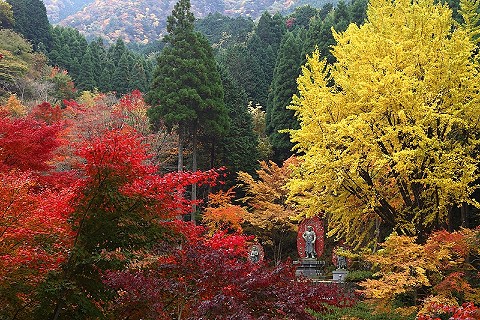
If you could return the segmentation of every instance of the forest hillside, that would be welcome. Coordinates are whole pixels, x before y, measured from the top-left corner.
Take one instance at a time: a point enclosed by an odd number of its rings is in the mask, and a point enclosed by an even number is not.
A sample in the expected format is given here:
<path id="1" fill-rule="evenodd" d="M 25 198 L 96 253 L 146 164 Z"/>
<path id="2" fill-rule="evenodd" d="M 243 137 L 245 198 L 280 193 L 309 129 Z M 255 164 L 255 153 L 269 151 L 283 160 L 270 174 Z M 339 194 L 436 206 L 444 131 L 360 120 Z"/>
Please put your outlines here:
<path id="1" fill-rule="evenodd" d="M 172 10 L 175 3 L 174 0 L 157 1 L 153 0 L 141 0 L 137 1 L 125 0 L 44 0 L 48 16 L 51 23 L 74 27 L 84 34 L 89 38 L 101 37 L 106 39 L 110 42 L 114 42 L 117 38 L 121 37 L 127 42 L 133 42 L 148 43 L 159 39 L 165 32 L 166 18 Z M 297 0 L 279 1 L 271 0 L 255 1 L 251 0 L 245 1 L 216 0 L 212 1 L 202 0 L 194 0 L 192 4 L 192 11 L 197 18 L 202 18 L 211 13 L 217 12 L 229 16 L 238 16 L 249 17 L 253 19 L 260 17 L 263 12 L 268 11 L 272 13 L 286 13 L 291 12 L 296 8 L 307 4 L 319 8 L 328 2 L 333 4 L 338 1 L 316 0 Z"/>

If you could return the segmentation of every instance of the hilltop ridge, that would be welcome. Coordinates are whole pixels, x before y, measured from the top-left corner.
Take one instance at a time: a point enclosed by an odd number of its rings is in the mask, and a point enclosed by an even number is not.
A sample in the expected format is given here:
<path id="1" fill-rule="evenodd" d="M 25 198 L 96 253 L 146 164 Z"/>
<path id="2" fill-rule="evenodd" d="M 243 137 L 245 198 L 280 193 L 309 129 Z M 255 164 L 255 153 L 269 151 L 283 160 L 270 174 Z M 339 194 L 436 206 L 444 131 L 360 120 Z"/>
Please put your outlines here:
<path id="1" fill-rule="evenodd" d="M 124 41 L 145 44 L 161 38 L 165 31 L 167 17 L 171 12 L 176 2 L 175 0 L 167 0 L 163 1 L 153 0 L 44 0 L 49 18 L 52 23 L 61 25 L 74 27 L 91 39 L 97 37 L 101 37 L 111 42 L 121 37 Z M 264 11 L 286 13 L 292 11 L 299 6 L 309 4 L 315 7 L 320 7 L 324 4 L 333 1 L 323 0 L 287 0 L 283 1 L 267 0 L 247 0 L 243 1 L 225 0 L 191 0 L 191 6 L 196 18 L 200 19 L 211 13 L 217 12 L 229 16 L 242 16 L 257 19 Z"/>

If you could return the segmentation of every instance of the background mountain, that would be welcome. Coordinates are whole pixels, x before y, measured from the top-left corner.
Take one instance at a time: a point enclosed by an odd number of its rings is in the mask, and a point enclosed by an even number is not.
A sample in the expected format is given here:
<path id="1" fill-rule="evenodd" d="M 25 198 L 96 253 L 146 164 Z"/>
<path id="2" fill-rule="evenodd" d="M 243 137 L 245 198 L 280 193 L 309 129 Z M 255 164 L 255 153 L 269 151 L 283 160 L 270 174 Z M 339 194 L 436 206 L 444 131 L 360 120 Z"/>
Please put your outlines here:
<path id="1" fill-rule="evenodd" d="M 47 10 L 48 18 L 51 23 L 57 23 L 63 19 L 79 11 L 83 8 L 95 1 L 93 0 L 43 0 L 44 3 Z"/>
<path id="2" fill-rule="evenodd" d="M 162 37 L 165 32 L 166 18 L 171 12 L 177 0 L 43 0 L 47 9 L 47 13 L 50 21 L 55 24 L 74 27 L 90 39 L 101 36 L 111 43 L 118 38 L 122 38 L 126 42 L 149 43 Z M 285 0 L 281 1 L 271 0 L 191 0 L 191 6 L 196 18 L 200 19 L 205 17 L 210 13 L 216 12 L 229 16 L 242 16 L 257 19 L 265 10 L 274 13 L 279 12 L 284 14 L 293 11 L 296 7 L 308 4 L 319 8 L 331 0 Z"/>

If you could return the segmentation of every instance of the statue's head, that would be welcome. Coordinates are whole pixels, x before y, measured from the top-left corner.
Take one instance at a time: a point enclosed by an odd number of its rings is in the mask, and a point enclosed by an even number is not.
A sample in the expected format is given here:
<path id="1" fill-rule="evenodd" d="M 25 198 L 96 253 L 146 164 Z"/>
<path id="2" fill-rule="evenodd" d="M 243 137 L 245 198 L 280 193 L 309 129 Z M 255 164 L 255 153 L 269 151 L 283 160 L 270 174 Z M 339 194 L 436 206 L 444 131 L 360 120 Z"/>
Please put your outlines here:
<path id="1" fill-rule="evenodd" d="M 309 225 L 309 226 L 306 227 L 306 228 L 308 231 L 312 231 L 313 229 L 313 227 Z"/>

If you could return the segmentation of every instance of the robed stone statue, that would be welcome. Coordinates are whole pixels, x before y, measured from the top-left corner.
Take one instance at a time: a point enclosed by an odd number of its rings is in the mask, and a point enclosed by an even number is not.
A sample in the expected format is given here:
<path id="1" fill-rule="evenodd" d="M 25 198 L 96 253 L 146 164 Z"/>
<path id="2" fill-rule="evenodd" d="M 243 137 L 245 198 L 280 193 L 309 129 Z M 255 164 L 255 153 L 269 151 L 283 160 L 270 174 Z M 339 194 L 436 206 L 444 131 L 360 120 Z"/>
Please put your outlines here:
<path id="1" fill-rule="evenodd" d="M 305 250 L 306 258 L 315 258 L 315 247 L 316 235 L 314 231 L 312 226 L 307 226 L 306 230 L 305 231 L 302 236 L 304 238 L 305 242 Z"/>

